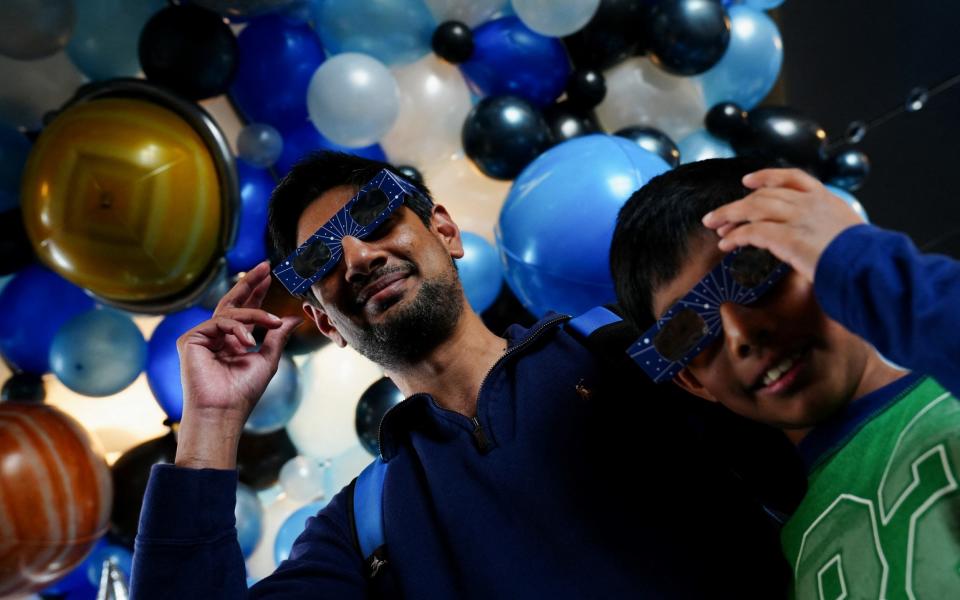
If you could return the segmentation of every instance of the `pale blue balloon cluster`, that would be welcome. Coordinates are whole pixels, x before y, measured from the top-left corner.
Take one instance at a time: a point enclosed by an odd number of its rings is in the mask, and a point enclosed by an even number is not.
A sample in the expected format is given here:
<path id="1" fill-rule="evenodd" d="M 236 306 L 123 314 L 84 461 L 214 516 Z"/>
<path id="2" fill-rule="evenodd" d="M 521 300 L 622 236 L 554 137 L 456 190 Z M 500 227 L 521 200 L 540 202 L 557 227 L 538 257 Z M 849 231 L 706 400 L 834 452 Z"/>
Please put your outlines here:
<path id="1" fill-rule="evenodd" d="M 471 306 L 475 312 L 480 313 L 490 307 L 499 295 L 503 281 L 503 270 L 497 250 L 484 238 L 474 233 L 463 231 L 461 235 L 465 255 L 455 261 L 464 291 Z"/>

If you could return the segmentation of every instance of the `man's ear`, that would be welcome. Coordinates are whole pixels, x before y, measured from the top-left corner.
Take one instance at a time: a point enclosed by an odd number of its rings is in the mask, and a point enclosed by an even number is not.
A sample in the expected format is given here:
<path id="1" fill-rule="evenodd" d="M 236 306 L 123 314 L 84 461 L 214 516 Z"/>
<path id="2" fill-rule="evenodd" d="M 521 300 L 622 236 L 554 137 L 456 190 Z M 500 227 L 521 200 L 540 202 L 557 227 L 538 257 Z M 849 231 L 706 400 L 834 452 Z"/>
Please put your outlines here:
<path id="1" fill-rule="evenodd" d="M 302 305 L 304 312 L 310 320 L 314 322 L 320 332 L 325 336 L 331 340 L 341 348 L 347 345 L 345 340 L 330 320 L 326 312 L 321 308 L 308 301 L 304 301 Z"/>
<path id="2" fill-rule="evenodd" d="M 431 216 L 431 228 L 449 250 L 452 257 L 456 259 L 463 257 L 464 253 L 462 240 L 459 228 L 450 215 L 446 208 L 441 205 L 434 205 Z"/>
<path id="3" fill-rule="evenodd" d="M 718 402 L 717 398 L 707 390 L 695 375 L 685 366 L 674 378 L 672 382 L 689 393 L 711 402 Z"/>

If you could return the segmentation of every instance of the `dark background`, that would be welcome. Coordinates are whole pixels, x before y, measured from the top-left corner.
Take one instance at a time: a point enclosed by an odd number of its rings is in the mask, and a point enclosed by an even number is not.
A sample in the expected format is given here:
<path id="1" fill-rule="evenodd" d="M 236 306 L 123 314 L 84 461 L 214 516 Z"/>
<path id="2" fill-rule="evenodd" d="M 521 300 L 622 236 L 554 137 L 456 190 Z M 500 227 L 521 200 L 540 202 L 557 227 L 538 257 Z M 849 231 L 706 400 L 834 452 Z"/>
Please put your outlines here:
<path id="1" fill-rule="evenodd" d="M 937 83 L 960 73 L 960 3 L 953 0 L 879 0 L 872 2 L 856 0 L 788 0 L 772 14 L 780 26 L 784 44 L 784 62 L 779 83 L 766 103 L 785 103 L 802 110 L 820 122 L 831 139 L 842 136 L 849 121 L 871 119 L 904 103 L 910 89 L 919 86 L 933 88 Z M 865 185 L 855 193 L 876 225 L 907 232 L 921 248 L 960 257 L 960 84 L 931 98 L 920 112 L 903 114 L 870 131 L 857 147 L 870 157 L 873 169 Z"/>

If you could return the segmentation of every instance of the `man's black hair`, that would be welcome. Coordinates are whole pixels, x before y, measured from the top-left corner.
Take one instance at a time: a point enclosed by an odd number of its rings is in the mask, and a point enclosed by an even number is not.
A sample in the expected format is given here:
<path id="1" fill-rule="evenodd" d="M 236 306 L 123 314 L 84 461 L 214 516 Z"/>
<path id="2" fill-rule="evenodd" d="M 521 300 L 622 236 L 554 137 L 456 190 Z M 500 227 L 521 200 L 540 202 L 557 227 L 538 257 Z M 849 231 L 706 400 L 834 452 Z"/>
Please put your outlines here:
<path id="1" fill-rule="evenodd" d="M 653 293 L 678 275 L 688 255 L 691 239 L 707 231 L 700 221 L 706 213 L 745 196 L 751 192 L 740 183 L 744 175 L 769 165 L 756 159 L 732 158 L 706 160 L 682 165 L 654 178 L 633 194 L 619 212 L 610 252 L 610 266 L 619 303 L 628 319 L 640 330 L 647 329 L 654 319 L 652 300 Z"/>
<path id="2" fill-rule="evenodd" d="M 432 213 L 432 198 L 427 187 L 404 176 L 398 169 L 387 163 L 338 152 L 321 151 L 308 154 L 295 164 L 274 190 L 270 199 L 267 236 L 271 262 L 274 266 L 291 254 L 297 247 L 297 226 L 301 215 L 310 204 L 324 193 L 336 187 L 346 185 L 358 189 L 383 169 L 387 169 L 416 187 L 424 197 L 412 196 L 405 203 L 421 220 L 428 227 Z M 309 301 L 317 302 L 311 289 L 302 296 Z"/>

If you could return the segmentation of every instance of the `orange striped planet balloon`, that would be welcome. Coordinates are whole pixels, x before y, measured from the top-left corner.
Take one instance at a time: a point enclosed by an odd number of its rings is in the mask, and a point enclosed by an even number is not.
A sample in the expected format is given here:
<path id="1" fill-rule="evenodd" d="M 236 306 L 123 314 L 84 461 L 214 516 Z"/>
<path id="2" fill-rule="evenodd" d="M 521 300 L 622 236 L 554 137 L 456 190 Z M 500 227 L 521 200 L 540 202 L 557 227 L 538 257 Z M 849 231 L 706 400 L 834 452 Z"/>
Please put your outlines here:
<path id="1" fill-rule="evenodd" d="M 97 540 L 107 531 L 112 499 L 112 486 L 109 470 L 103 459 L 93 448 L 88 434 L 75 420 L 51 406 L 35 403 L 11 401 L 0 403 L 0 598 L 13 594 L 34 592 L 47 587 L 76 567 L 86 556 Z"/>

